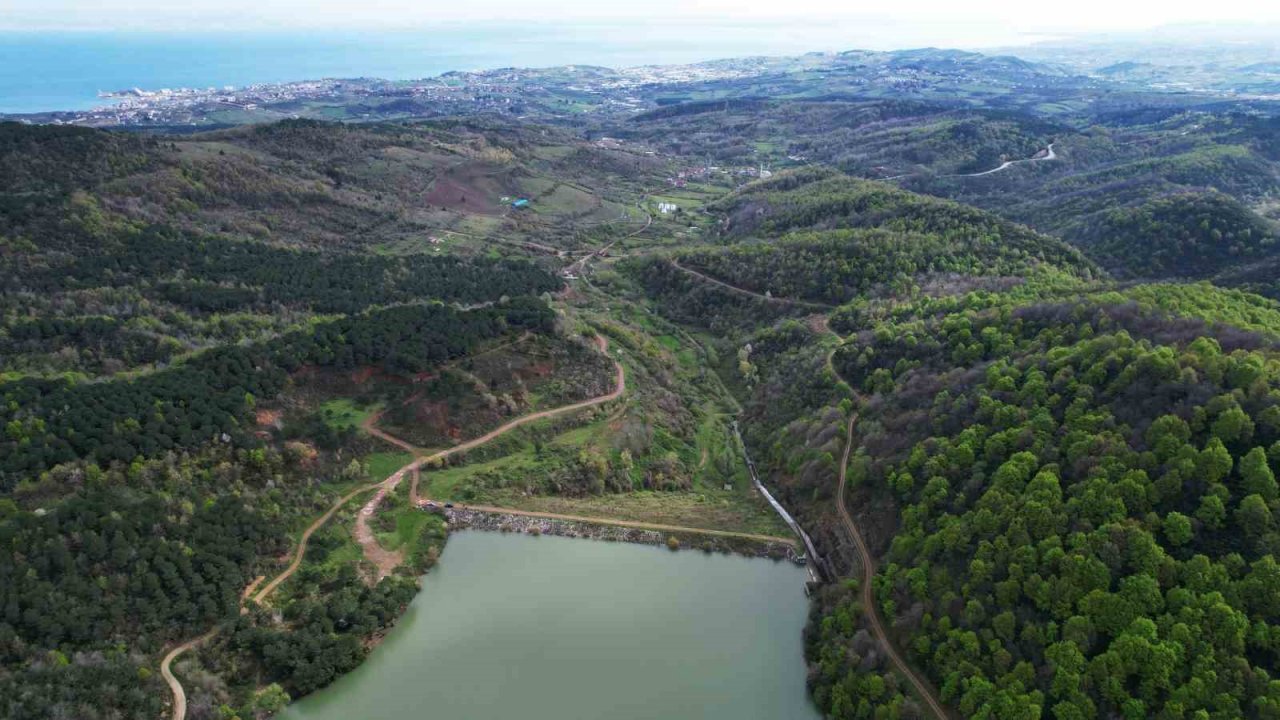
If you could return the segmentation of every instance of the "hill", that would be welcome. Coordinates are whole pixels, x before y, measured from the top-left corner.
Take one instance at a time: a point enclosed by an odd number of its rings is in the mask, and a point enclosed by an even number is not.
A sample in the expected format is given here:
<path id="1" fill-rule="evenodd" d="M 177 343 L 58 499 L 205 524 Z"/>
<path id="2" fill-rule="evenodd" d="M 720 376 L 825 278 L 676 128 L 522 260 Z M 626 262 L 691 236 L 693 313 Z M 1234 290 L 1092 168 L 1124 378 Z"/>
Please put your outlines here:
<path id="1" fill-rule="evenodd" d="M 1097 226 L 1082 231 L 1081 243 L 1089 254 L 1120 275 L 1143 277 L 1207 277 L 1230 267 L 1256 261 L 1279 252 L 1276 227 L 1231 197 L 1216 193 L 1184 193 L 1147 202 L 1135 207 L 1116 209 L 1100 219 Z"/>
<path id="2" fill-rule="evenodd" d="M 1229 209 L 1219 202 L 1213 211 L 1230 229 L 1259 231 L 1258 221 L 1242 216 L 1260 210 L 1280 189 L 1273 116 L 1221 105 L 1201 108 L 1193 101 L 1149 100 L 1124 108 L 1098 103 L 1079 106 L 1079 92 L 1060 103 L 1032 108 L 957 107 L 956 103 L 903 98 L 840 97 L 742 98 L 732 95 L 718 106 L 705 100 L 641 115 L 610 127 L 608 132 L 683 154 L 709 154 L 717 163 L 782 168 L 818 164 L 870 179 L 885 179 L 914 192 L 962 201 L 1066 240 L 1090 252 L 1097 250 L 1096 260 L 1123 273 L 1139 270 L 1120 267 L 1100 240 L 1122 209 L 1136 217 L 1159 208 L 1162 231 L 1182 243 L 1197 233 L 1202 217 L 1194 213 L 1169 213 L 1165 198 L 1226 196 L 1243 207 Z M 1150 270 L 1157 275 L 1191 272 L 1195 278 L 1208 278 L 1229 265 L 1249 264 L 1258 257 L 1234 239 L 1204 251 L 1220 261 Z M 830 78 L 808 78 L 804 86 L 814 91 L 831 86 Z M 704 108 L 697 112 L 682 112 L 681 107 Z"/>
<path id="3" fill-rule="evenodd" d="M 692 528 L 730 530 L 776 536 L 780 522 L 751 490 L 723 413 L 724 391 L 700 377 L 698 356 L 670 326 L 611 299 L 573 293 L 560 273 L 585 266 L 598 250 L 674 228 L 646 211 L 662 160 L 573 138 L 560 130 L 472 119 L 390 126 L 296 121 L 173 138 L 14 124 L 0 125 L 0 200 L 0 532 L 8 551 L 0 564 L 0 715 L 9 718 L 153 718 L 169 712 L 160 661 L 172 647 L 221 631 L 180 667 L 190 718 L 259 717 L 355 668 L 403 611 L 446 540 L 447 524 L 413 503 L 421 496 L 484 502 L 526 511 L 611 517 L 622 506 L 626 520 Z M 391 483 L 366 542 L 356 528 L 355 498 Z M 449 449 L 416 480 L 395 487 L 425 447 Z M 241 594 L 270 574 L 272 596 Z"/>
<path id="4" fill-rule="evenodd" d="M 825 560 L 851 576 L 869 561 L 877 568 L 871 590 L 886 632 L 940 703 L 964 717 L 1081 717 L 1198 711 L 1262 717 L 1280 700 L 1270 680 L 1270 630 L 1280 619 L 1268 597 L 1274 582 L 1280 394 L 1280 305 L 1255 295 L 1206 285 L 1114 284 L 1062 243 L 987 213 L 818 170 L 801 170 L 749 185 L 713 206 L 722 221 L 715 246 L 634 262 L 632 268 L 662 314 L 716 332 L 722 373 L 745 405 L 740 422 L 759 469 L 814 537 Z M 806 640 L 814 698 L 830 718 L 921 717 L 927 705 L 891 664 L 857 580 L 848 579 L 820 591 Z M 1189 224 L 1181 212 L 1238 211 L 1236 203 L 1212 196 L 1168 199 L 1171 222 Z M 871 557 L 860 557 L 835 509 L 843 494 Z M 1134 216 L 1117 211 L 1116 228 Z"/>
<path id="5" fill-rule="evenodd" d="M 1154 716 L 1172 707 L 1257 717 L 1278 700 L 1269 682 L 1267 631 L 1278 620 L 1266 589 L 1273 572 L 1277 410 L 1276 343 L 1280 307 L 1256 297 L 1202 286 L 1140 286 L 1118 291 L 1093 291 L 1073 280 L 1034 281 L 1016 288 L 902 302 L 873 301 L 843 326 L 849 334 L 837 348 L 813 325 L 787 321 L 749 336 L 744 427 L 761 469 L 794 505 L 831 560 L 859 566 L 832 510 L 847 422 L 853 421 L 848 472 L 849 509 L 878 559 L 874 593 L 894 637 L 948 707 L 967 717 L 1098 716 L 1139 708 Z M 889 668 L 882 648 L 873 641 L 855 580 L 820 594 L 807 643 L 818 706 L 834 718 L 872 717 L 875 712 L 923 713 L 920 702 Z"/>
<path id="6" fill-rule="evenodd" d="M 669 256 L 635 261 L 632 267 L 650 293 L 663 297 L 664 313 L 726 331 L 740 321 L 752 326 L 762 318 L 819 312 L 863 297 L 891 295 L 922 287 L 959 289 L 998 284 L 1046 269 L 1088 278 L 1098 270 L 1074 249 L 1054 239 L 981 210 L 820 169 L 804 169 L 750 184 L 708 208 L 721 218 L 717 245 L 681 250 Z"/>

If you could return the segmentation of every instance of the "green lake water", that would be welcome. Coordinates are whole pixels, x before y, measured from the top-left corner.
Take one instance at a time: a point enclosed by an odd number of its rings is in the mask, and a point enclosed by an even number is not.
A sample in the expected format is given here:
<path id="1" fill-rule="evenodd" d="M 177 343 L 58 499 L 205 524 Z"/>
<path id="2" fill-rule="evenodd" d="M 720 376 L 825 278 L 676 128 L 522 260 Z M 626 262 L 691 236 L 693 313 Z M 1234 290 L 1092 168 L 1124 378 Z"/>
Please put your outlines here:
<path id="1" fill-rule="evenodd" d="M 817 720 L 819 716 L 805 692 L 801 634 L 807 612 L 804 570 L 789 563 L 600 541 L 467 531 L 451 536 L 437 568 L 424 578 L 423 588 L 393 631 L 362 665 L 327 688 L 297 702 L 278 716 L 282 720 L 686 720 Z"/>

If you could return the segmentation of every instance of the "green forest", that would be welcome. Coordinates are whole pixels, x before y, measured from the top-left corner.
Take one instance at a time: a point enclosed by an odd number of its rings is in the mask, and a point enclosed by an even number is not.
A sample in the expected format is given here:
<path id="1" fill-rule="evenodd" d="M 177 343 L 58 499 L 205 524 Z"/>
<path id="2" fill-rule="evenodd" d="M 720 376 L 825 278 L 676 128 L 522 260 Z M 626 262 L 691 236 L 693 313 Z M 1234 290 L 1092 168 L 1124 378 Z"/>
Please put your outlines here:
<path id="1" fill-rule="evenodd" d="M 0 383 L 0 395 L 7 407 L 0 478 L 9 490 L 21 479 L 78 458 L 104 464 L 154 456 L 172 449 L 189 449 L 213 440 L 252 442 L 241 431 L 258 398 L 271 399 L 283 390 L 288 373 L 308 364 L 346 369 L 373 364 L 394 373 L 419 373 L 465 354 L 481 341 L 521 330 L 548 331 L 552 312 L 540 301 L 527 299 L 463 313 L 443 305 L 402 306 L 336 321 L 320 323 L 307 330 L 291 333 L 265 344 L 221 348 L 203 352 L 182 363 L 139 377 L 92 383 L 76 383 L 61 379 L 21 379 Z"/>
<path id="2" fill-rule="evenodd" d="M 1274 255 L 1277 251 L 1277 228 L 1230 197 L 1219 194 L 1186 194 L 1166 197 L 1132 208 L 1117 209 L 1105 215 L 1097 227 L 1088 232 L 1096 239 L 1089 247 L 1090 253 L 1119 275 L 1130 277 L 1203 277 L 1242 263 L 1254 262 Z"/>
<path id="3" fill-rule="evenodd" d="M 866 397 L 858 422 L 863 428 L 851 468 L 852 485 L 897 507 L 901 525 L 889 546 L 876 594 L 890 616 L 910 612 L 913 639 L 905 645 L 929 671 L 946 699 L 967 717 L 1099 717 L 1272 716 L 1280 699 L 1280 685 L 1273 681 L 1276 578 L 1276 467 L 1280 467 L 1280 390 L 1276 359 L 1267 352 L 1275 335 L 1240 332 L 1215 340 L 1206 326 L 1184 321 L 1180 313 L 1088 302 L 1024 304 L 875 327 L 836 354 L 837 370 Z"/>

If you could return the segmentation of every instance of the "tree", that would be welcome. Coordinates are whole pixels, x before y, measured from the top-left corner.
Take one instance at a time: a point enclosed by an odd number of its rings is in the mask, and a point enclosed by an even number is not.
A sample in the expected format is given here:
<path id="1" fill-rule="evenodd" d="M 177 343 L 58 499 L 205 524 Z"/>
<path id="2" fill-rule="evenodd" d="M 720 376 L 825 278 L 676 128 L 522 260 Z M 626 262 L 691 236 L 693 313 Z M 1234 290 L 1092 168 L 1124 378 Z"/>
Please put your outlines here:
<path id="1" fill-rule="evenodd" d="M 291 699 L 287 692 L 277 683 L 272 683 L 256 693 L 252 701 L 251 708 L 256 718 L 264 718 L 276 714 L 285 708 Z"/>
<path id="2" fill-rule="evenodd" d="M 1201 498 L 1201 502 L 1195 514 L 1197 519 L 1213 530 L 1221 528 L 1227 517 L 1227 510 L 1222 498 L 1215 494 L 1207 494 Z"/>
<path id="3" fill-rule="evenodd" d="M 1254 494 L 1244 498 L 1237 509 L 1235 515 L 1237 521 L 1248 536 L 1254 538 L 1260 537 L 1272 528 L 1273 520 L 1272 513 L 1265 500 L 1260 495 Z"/>
<path id="4" fill-rule="evenodd" d="M 1213 423 L 1212 430 L 1214 436 L 1227 446 L 1246 443 L 1251 439 L 1254 431 L 1254 425 L 1249 415 L 1237 406 L 1228 409 L 1221 413 Z"/>
<path id="5" fill-rule="evenodd" d="M 1166 515 L 1164 521 L 1164 533 L 1169 542 L 1175 546 L 1182 546 L 1190 542 L 1193 536 L 1192 524 L 1189 518 L 1181 513 L 1174 511 Z"/>
<path id="6" fill-rule="evenodd" d="M 1152 422 L 1146 434 L 1146 440 L 1162 461 L 1174 456 L 1190 438 L 1191 432 L 1186 422 L 1176 415 L 1165 415 Z"/>
<path id="7" fill-rule="evenodd" d="M 1268 464 L 1268 459 L 1265 449 L 1261 447 L 1255 447 L 1242 458 L 1239 463 L 1239 471 L 1242 481 L 1242 486 L 1245 493 L 1259 495 L 1268 502 L 1274 502 L 1280 495 L 1275 477 Z"/>
<path id="8" fill-rule="evenodd" d="M 1212 437 L 1201 452 L 1197 467 L 1198 474 L 1204 483 L 1211 484 L 1220 481 L 1230 473 L 1234 466 L 1234 462 L 1229 452 L 1218 437 Z"/>

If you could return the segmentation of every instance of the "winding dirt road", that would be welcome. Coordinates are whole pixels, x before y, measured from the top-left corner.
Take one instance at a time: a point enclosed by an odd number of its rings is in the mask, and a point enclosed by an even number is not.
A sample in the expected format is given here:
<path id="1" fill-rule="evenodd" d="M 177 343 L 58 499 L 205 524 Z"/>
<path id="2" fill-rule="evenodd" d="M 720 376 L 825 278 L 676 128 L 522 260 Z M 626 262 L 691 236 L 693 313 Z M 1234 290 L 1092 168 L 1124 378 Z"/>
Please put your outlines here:
<path id="1" fill-rule="evenodd" d="M 186 714 L 186 698 L 184 689 L 172 672 L 172 665 L 177 657 L 208 640 L 217 633 L 217 627 L 207 633 L 174 648 L 163 659 L 160 666 L 161 675 L 173 693 L 172 720 L 185 720 Z"/>
<path id="2" fill-rule="evenodd" d="M 847 426 L 844 448 L 838 474 L 835 505 L 841 525 L 854 544 L 862 571 L 861 586 L 861 599 L 873 634 L 885 650 L 890 662 L 901 675 L 905 677 L 928 707 L 937 720 L 949 720 L 949 715 L 931 686 L 911 668 L 898 651 L 888 633 L 874 594 L 873 581 L 876 571 L 875 559 L 846 506 L 847 470 L 853 446 L 854 431 L 858 415 L 851 413 Z M 824 322 L 822 327 L 839 342 L 826 354 L 825 363 L 827 369 L 841 386 L 857 400 L 858 394 L 836 369 L 833 358 L 844 339 Z"/>
<path id="3" fill-rule="evenodd" d="M 355 488 L 340 498 L 305 529 L 300 538 L 290 563 L 285 569 L 252 596 L 255 602 L 262 603 L 284 582 L 290 578 L 300 567 L 310 539 L 339 510 L 354 498 L 366 492 L 378 490 L 377 501 L 395 488 L 406 474 L 413 473 L 415 492 L 419 470 L 424 463 L 475 448 L 517 428 L 532 422 L 592 407 L 621 397 L 626 388 L 625 369 L 614 359 L 616 372 L 614 389 L 606 394 L 573 404 L 520 417 L 472 440 L 429 456 L 421 456 L 419 448 L 369 426 L 375 436 L 414 453 L 417 457 L 385 480 Z M 172 664 L 180 655 L 205 642 L 217 633 L 216 627 L 207 633 L 172 649 L 161 661 L 161 673 L 173 695 L 172 720 L 186 720 L 186 698 L 184 689 L 172 672 Z M 357 521 L 364 520 L 376 510 L 377 502 L 371 502 L 364 509 Z M 607 355 L 608 343 L 606 338 L 597 334 L 596 342 L 601 351 Z M 246 597 L 262 579 L 258 578 L 250 587 Z"/>
<path id="4" fill-rule="evenodd" d="M 411 476 L 410 499 L 415 506 L 425 502 L 418 494 L 420 471 L 424 464 L 476 448 L 527 424 L 600 405 L 620 398 L 626 391 L 625 368 L 615 358 L 615 387 L 609 393 L 576 403 L 523 416 L 469 441 L 430 455 L 423 455 L 420 449 L 375 427 L 376 415 L 364 425 L 370 434 L 414 454 L 416 458 L 384 480 L 355 488 L 340 498 L 303 531 L 288 567 L 253 595 L 254 602 L 262 603 L 301 566 L 310 538 L 352 499 L 366 492 L 379 491 L 357 516 L 357 538 L 360 534 L 359 525 L 364 524 L 368 541 L 377 544 L 366 524 L 385 494 L 394 490 L 407 474 Z M 894 666 L 912 685 L 939 720 L 950 720 L 948 715 L 929 686 L 904 661 L 889 638 L 875 601 L 872 582 L 875 572 L 874 559 L 845 506 L 846 472 L 851 451 L 856 415 L 850 418 L 838 480 L 837 509 L 842 525 L 853 540 L 861 560 L 863 601 L 873 632 Z M 607 518 L 527 511 L 484 505 L 469 505 L 467 510 L 599 524 L 607 524 L 668 532 L 701 534 L 759 541 L 796 543 L 796 539 Z M 184 689 L 172 671 L 172 665 L 179 656 L 213 637 L 218 632 L 216 628 L 173 649 L 161 661 L 161 674 L 173 694 L 172 720 L 186 720 L 186 698 Z M 732 290 L 772 301 L 813 306 L 817 304 L 763 296 L 722 282 L 677 265 L 679 269 Z M 600 351 L 607 356 L 608 340 L 598 334 L 595 339 Z M 248 597 L 261 581 L 260 576 L 245 590 Z M 843 382 L 828 355 L 827 362 L 835 376 Z"/>
<path id="5" fill-rule="evenodd" d="M 885 651 L 891 663 L 901 675 L 905 677 L 938 720 L 949 720 L 949 716 L 932 689 L 908 664 L 901 656 L 887 633 L 874 593 L 873 582 L 876 571 L 875 560 L 858 528 L 846 508 L 845 497 L 847 469 L 853 444 L 853 435 L 857 417 L 854 413 L 848 423 L 845 446 L 839 471 L 836 504 L 839 517 L 846 532 L 853 541 L 858 554 L 862 571 L 861 586 L 862 603 L 873 633 Z"/>
<path id="6" fill-rule="evenodd" d="M 768 302 L 799 307 L 805 307 L 822 310 L 830 310 L 837 307 L 833 305 L 766 295 L 731 284 L 683 266 L 675 259 L 671 257 L 670 262 L 673 267 L 685 273 L 733 292 Z"/>
<path id="7" fill-rule="evenodd" d="M 402 480 L 405 474 L 411 474 L 410 487 L 410 503 L 419 507 L 429 500 L 419 495 L 420 470 L 423 465 L 478 446 L 526 424 L 599 405 L 620 398 L 627 388 L 624 367 L 615 360 L 615 388 L 607 394 L 573 404 L 520 417 L 480 437 L 446 450 L 416 459 L 379 486 L 389 491 Z M 672 532 L 795 544 L 794 538 L 611 518 L 525 510 L 480 504 L 458 504 L 458 508 L 482 512 L 644 529 L 666 532 Z M 364 522 L 371 514 L 365 510 L 376 510 L 376 502 L 371 500 L 356 523 Z M 389 439 L 397 445 L 413 447 L 380 430 L 378 437 Z M 597 336 L 596 341 L 601 351 L 607 353 L 607 340 L 602 336 Z M 382 492 L 374 500 L 381 500 Z"/>
<path id="8" fill-rule="evenodd" d="M 382 481 L 377 483 L 361 486 L 344 495 L 309 526 L 304 530 L 289 566 L 282 572 L 264 586 L 253 598 L 256 603 L 263 603 L 267 597 L 271 595 L 277 587 L 294 574 L 300 566 L 308 544 L 310 537 L 328 521 L 334 514 L 353 498 L 361 494 L 381 487 L 387 481 Z M 403 469 L 392 475 L 394 477 L 401 474 Z"/>
<path id="9" fill-rule="evenodd" d="M 427 456 L 419 456 L 384 480 L 355 489 L 341 498 L 306 529 L 301 537 L 290 565 L 279 575 L 262 588 L 253 599 L 261 604 L 285 581 L 291 577 L 300 566 L 310 537 L 332 517 L 339 509 L 356 496 L 372 490 L 380 491 L 375 499 L 364 507 L 357 519 L 357 534 L 361 521 L 367 525 L 367 520 L 376 510 L 378 503 L 385 494 L 394 490 L 407 474 L 417 472 L 425 464 L 476 448 L 522 426 L 545 419 L 599 405 L 621 397 L 627 388 L 624 367 L 614 359 L 616 372 L 614 389 L 604 395 L 561 407 L 537 412 L 522 416 L 471 440 Z M 413 446 L 383 432 L 377 436 L 401 447 L 412 448 Z M 608 340 L 598 334 L 595 339 L 599 349 L 607 355 Z"/>

